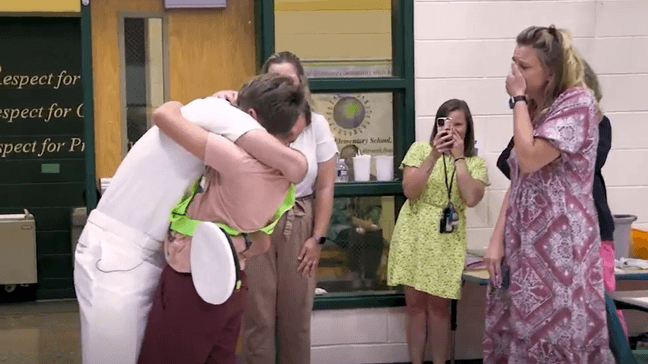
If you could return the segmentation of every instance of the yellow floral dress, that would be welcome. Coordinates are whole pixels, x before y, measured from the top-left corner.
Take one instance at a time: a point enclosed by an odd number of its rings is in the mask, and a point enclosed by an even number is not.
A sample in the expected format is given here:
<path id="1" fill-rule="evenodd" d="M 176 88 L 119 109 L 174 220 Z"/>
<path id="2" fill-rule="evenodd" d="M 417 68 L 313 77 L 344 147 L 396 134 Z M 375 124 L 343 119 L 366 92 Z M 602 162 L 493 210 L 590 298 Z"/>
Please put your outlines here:
<path id="1" fill-rule="evenodd" d="M 465 204 L 459 195 L 457 179 L 455 174 L 451 197 L 452 201 L 458 212 L 460 220 L 458 228 L 452 234 L 439 234 L 439 221 L 448 199 L 444 175 L 443 159 L 438 159 L 428 180 L 428 185 L 419 198 L 414 201 L 407 199 L 400 212 L 392 236 L 388 262 L 388 284 L 392 286 L 402 284 L 436 296 L 452 299 L 460 299 L 461 285 L 461 276 L 464 266 L 466 247 L 466 229 Z M 419 142 L 411 145 L 400 167 L 419 167 L 423 161 L 431 153 L 431 145 L 426 142 Z M 474 156 L 466 158 L 467 166 L 472 177 L 489 185 L 486 163 L 481 157 Z M 448 183 L 454 169 L 454 157 L 445 156 Z"/>

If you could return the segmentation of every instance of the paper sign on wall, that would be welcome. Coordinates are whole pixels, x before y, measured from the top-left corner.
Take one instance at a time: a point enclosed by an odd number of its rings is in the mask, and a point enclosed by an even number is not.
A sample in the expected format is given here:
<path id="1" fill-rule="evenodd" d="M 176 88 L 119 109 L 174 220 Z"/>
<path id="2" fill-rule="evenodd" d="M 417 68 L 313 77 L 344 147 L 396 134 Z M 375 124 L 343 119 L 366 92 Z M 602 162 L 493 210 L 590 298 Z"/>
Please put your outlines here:
<path id="1" fill-rule="evenodd" d="M 393 155 L 394 142 L 393 137 L 393 97 L 391 93 L 366 93 L 362 94 L 312 94 L 315 105 L 315 110 L 325 116 L 340 151 L 351 145 L 355 145 L 361 154 L 367 154 L 375 156 L 382 155 Z"/>

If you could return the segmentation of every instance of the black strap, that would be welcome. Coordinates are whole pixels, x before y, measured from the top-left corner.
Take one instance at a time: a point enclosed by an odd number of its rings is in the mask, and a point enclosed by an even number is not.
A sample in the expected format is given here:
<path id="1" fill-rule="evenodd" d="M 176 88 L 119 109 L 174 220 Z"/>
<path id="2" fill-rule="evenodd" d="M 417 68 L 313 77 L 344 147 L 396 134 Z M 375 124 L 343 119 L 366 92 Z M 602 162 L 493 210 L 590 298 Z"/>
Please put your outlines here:
<path id="1" fill-rule="evenodd" d="M 247 252 L 250 248 L 252 244 L 252 242 L 250 239 L 248 234 L 246 233 L 242 233 L 241 235 L 243 236 L 245 243 L 245 249 L 238 254 L 241 254 Z"/>
<path id="2" fill-rule="evenodd" d="M 447 191 L 448 198 L 448 202 L 451 202 L 451 193 L 453 185 L 455 172 L 456 172 L 456 167 L 453 169 L 452 174 L 450 179 L 450 183 L 448 183 L 446 160 L 445 155 L 443 155 L 444 175 L 445 179 L 445 183 Z"/>

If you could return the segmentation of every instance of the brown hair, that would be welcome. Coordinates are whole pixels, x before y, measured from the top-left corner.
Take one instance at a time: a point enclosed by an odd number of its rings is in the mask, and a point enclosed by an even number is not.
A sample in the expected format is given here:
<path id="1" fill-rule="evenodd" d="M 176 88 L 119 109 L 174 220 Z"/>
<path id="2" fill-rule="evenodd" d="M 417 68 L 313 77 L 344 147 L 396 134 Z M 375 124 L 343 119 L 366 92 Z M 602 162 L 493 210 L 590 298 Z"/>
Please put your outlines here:
<path id="1" fill-rule="evenodd" d="M 313 108 L 313 104 L 309 87 L 308 78 L 306 77 L 304 69 L 300 59 L 294 53 L 287 51 L 280 52 L 277 52 L 272 55 L 266 60 L 261 69 L 261 73 L 265 74 L 268 73 L 271 65 L 287 63 L 293 66 L 296 71 L 298 77 L 303 88 L 311 109 Z M 310 117 L 307 121 L 307 126 L 311 122 Z"/>
<path id="2" fill-rule="evenodd" d="M 306 116 L 306 120 L 310 120 L 310 108 L 308 104 L 302 87 L 294 84 L 291 78 L 274 74 L 265 74 L 254 77 L 247 83 L 241 87 L 238 96 L 238 107 L 245 111 L 252 109 L 256 110 L 258 122 L 271 134 L 277 136 L 282 136 L 288 133 L 293 127 L 299 117 L 303 114 Z"/>
<path id="3" fill-rule="evenodd" d="M 583 85 L 583 60 L 573 46 L 571 32 L 563 29 L 558 29 L 553 25 L 546 27 L 532 26 L 524 30 L 517 36 L 516 41 L 518 45 L 532 47 L 536 52 L 536 54 L 541 62 L 547 69 L 550 75 L 550 80 L 545 90 L 545 100 L 543 105 L 530 105 L 531 108 L 536 108 L 536 119 L 546 114 L 560 94 L 570 88 Z"/>
<path id="4" fill-rule="evenodd" d="M 602 99 L 602 94 L 598 78 L 596 74 L 587 61 L 583 60 L 584 70 L 584 81 L 587 86 L 591 91 L 597 103 Z"/>
<path id="5" fill-rule="evenodd" d="M 466 102 L 458 99 L 450 99 L 443 103 L 439 108 L 436 113 L 434 125 L 430 140 L 431 144 L 438 132 L 438 128 L 436 120 L 443 117 L 448 117 L 451 112 L 459 110 L 463 112 L 466 120 L 466 133 L 464 139 L 464 154 L 466 157 L 470 157 L 474 156 L 474 145 L 475 141 L 474 134 L 474 127 L 472 115 Z"/>

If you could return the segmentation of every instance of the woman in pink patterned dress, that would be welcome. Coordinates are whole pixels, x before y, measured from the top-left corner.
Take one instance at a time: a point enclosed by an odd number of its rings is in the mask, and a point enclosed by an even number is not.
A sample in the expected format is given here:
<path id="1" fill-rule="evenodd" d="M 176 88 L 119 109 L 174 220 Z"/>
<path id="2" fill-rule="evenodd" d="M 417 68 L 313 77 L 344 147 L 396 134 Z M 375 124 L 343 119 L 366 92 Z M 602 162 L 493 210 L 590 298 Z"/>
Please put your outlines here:
<path id="1" fill-rule="evenodd" d="M 508 160 L 511 173 L 511 185 L 507 193 L 485 257 L 491 280 L 488 297 L 484 347 L 484 363 L 543 364 L 614 363 L 607 336 L 598 221 L 592 196 L 593 180 L 598 140 L 598 105 L 583 83 L 583 62 L 573 46 L 570 32 L 551 27 L 529 27 L 518 35 L 511 71 L 505 83 L 514 115 L 514 148 Z"/>

